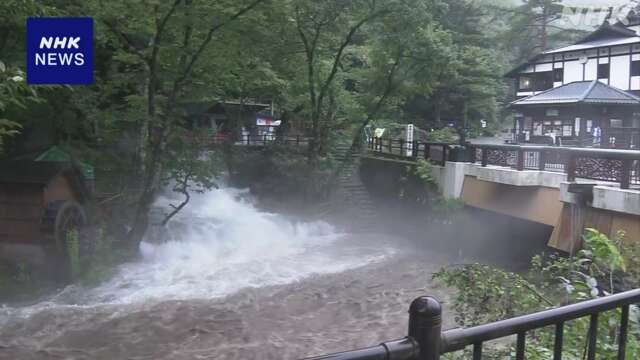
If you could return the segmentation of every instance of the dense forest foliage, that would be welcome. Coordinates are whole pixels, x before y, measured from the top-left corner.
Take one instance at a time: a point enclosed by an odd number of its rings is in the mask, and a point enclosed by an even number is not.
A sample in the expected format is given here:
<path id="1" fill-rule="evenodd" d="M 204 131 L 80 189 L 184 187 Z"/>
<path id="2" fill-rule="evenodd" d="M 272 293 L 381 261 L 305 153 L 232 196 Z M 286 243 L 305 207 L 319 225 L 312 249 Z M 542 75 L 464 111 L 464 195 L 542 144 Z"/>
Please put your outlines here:
<path id="1" fill-rule="evenodd" d="M 538 51 L 574 39 L 583 32 L 553 25 L 562 17 L 562 3 L 558 0 L 530 0 L 519 3 L 496 0 L 359 0 L 335 1 L 285 0 L 201 1 L 197 0 L 141 1 L 119 0 L 10 0 L 0 3 L 0 148 L 4 157 L 14 157 L 57 145 L 72 153 L 73 157 L 96 166 L 98 178 L 125 207 L 128 243 L 135 247 L 148 227 L 149 210 L 159 190 L 170 183 L 176 185 L 175 191 L 186 193 L 190 186 L 211 187 L 217 170 L 184 140 L 189 136 L 188 119 L 198 104 L 204 106 L 223 101 L 269 101 L 282 119 L 297 119 L 310 141 L 307 160 L 311 172 L 321 167 L 335 137 L 358 140 L 358 133 L 371 123 L 413 123 L 428 130 L 451 124 L 460 129 L 477 128 L 483 119 L 495 130 L 508 115 L 503 108 L 513 94 L 502 74 Z M 81 87 L 26 86 L 24 78 L 25 19 L 30 16 L 91 16 L 94 20 L 95 84 Z"/>

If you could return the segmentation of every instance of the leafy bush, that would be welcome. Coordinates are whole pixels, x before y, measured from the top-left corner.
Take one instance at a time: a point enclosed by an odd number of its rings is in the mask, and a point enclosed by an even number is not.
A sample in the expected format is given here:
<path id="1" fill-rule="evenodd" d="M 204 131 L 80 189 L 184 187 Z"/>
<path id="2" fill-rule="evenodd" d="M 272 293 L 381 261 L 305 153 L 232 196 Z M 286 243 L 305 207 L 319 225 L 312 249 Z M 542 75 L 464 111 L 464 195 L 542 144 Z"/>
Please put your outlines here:
<path id="1" fill-rule="evenodd" d="M 416 164 L 414 172 L 416 176 L 424 182 L 428 186 L 432 188 L 437 188 L 436 180 L 433 174 L 433 164 L 428 161 L 423 159 L 419 159 Z"/>
<path id="2" fill-rule="evenodd" d="M 451 269 L 444 269 L 433 276 L 448 286 L 454 287 L 458 292 L 453 304 L 457 323 L 463 326 L 472 326 L 585 300 L 609 294 L 615 291 L 613 277 L 626 272 L 625 260 L 621 248 L 621 233 L 613 240 L 594 229 L 586 229 L 584 239 L 585 248 L 573 257 L 569 258 L 557 255 L 545 257 L 537 256 L 532 259 L 530 273 L 522 275 L 485 265 L 473 264 Z M 621 311 L 617 309 L 599 314 L 597 347 L 598 359 L 617 359 L 617 336 Z M 582 359 L 585 352 L 589 321 L 588 317 L 567 322 L 564 327 L 564 359 Z M 554 327 L 547 327 L 527 333 L 527 359 L 551 359 L 553 353 Z M 633 305 L 630 320 L 630 334 L 628 342 L 626 359 L 637 359 L 640 354 L 639 342 L 640 330 L 637 319 L 638 308 Z M 511 358 L 515 353 L 512 347 L 496 347 L 488 349 L 485 358 Z"/>
<path id="3" fill-rule="evenodd" d="M 427 133 L 427 142 L 438 143 L 454 143 L 458 141 L 459 137 L 457 133 L 454 129 L 450 128 L 441 128 L 443 129 L 438 129 Z"/>

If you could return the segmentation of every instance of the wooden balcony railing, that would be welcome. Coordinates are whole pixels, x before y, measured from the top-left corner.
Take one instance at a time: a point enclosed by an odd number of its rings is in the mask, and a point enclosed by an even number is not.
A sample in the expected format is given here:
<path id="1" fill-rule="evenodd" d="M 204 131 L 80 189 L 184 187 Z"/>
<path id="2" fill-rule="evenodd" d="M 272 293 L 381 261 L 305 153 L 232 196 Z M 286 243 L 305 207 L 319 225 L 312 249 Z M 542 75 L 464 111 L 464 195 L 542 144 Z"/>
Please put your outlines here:
<path id="1" fill-rule="evenodd" d="M 442 313 L 440 303 L 431 297 L 422 297 L 414 300 L 410 307 L 409 316 L 408 336 L 404 339 L 383 343 L 376 347 L 310 358 L 309 360 L 439 360 L 441 355 L 462 350 L 469 346 L 473 347 L 473 360 L 481 360 L 485 342 L 516 335 L 516 345 L 515 360 L 525 359 L 525 346 L 528 332 L 550 326 L 555 328 L 553 360 L 562 360 L 564 324 L 569 321 L 589 316 L 589 326 L 585 334 L 586 344 L 586 360 L 595 360 L 597 349 L 598 315 L 603 312 L 621 308 L 621 315 L 617 333 L 617 359 L 624 360 L 626 356 L 626 347 L 628 336 L 629 313 L 630 305 L 640 302 L 640 289 L 599 298 L 474 327 L 442 331 Z"/>

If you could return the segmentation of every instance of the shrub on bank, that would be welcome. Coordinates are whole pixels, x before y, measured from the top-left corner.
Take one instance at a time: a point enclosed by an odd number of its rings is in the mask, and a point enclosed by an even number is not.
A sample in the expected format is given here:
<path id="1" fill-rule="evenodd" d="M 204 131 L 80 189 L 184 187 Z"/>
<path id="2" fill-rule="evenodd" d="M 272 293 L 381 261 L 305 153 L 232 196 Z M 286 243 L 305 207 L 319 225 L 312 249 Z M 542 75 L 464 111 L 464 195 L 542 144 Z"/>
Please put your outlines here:
<path id="1" fill-rule="evenodd" d="M 518 274 L 486 265 L 474 264 L 442 270 L 433 276 L 458 291 L 453 306 L 456 315 L 456 322 L 462 326 L 473 326 L 611 294 L 627 290 L 626 286 L 636 287 L 640 280 L 637 276 L 637 269 L 629 270 L 627 263 L 637 263 L 640 253 L 636 244 L 626 244 L 623 240 L 624 234 L 620 233 L 612 239 L 594 229 L 586 229 L 584 237 L 584 249 L 572 257 L 556 255 L 546 256 L 537 256 L 532 259 L 530 270 L 527 274 Z M 597 353 L 599 359 L 617 359 L 617 337 L 620 320 L 620 309 L 600 313 L 598 325 Z M 589 317 L 566 322 L 564 329 L 564 359 L 582 359 L 586 349 Z M 553 358 L 554 326 L 527 333 L 526 358 L 532 360 Z M 630 320 L 626 359 L 637 359 L 640 355 L 640 329 L 638 306 L 632 306 Z M 489 359 L 508 359 L 515 355 L 513 344 L 488 346 L 483 358 Z"/>

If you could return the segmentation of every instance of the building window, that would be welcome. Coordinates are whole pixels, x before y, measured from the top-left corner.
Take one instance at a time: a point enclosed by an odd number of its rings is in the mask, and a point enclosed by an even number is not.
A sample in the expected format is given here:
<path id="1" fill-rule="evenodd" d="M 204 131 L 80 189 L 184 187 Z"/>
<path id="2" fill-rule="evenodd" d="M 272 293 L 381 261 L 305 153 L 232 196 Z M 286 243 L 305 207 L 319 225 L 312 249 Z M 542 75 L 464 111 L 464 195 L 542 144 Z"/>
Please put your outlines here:
<path id="1" fill-rule="evenodd" d="M 610 119 L 610 127 L 613 128 L 622 128 L 623 126 L 623 120 L 619 119 Z"/>
<path id="2" fill-rule="evenodd" d="M 599 64 L 598 67 L 598 79 L 608 79 L 610 76 L 610 64 Z"/>
<path id="3" fill-rule="evenodd" d="M 567 122 L 563 122 L 562 127 L 562 136 L 573 136 L 574 123 L 570 121 L 565 121 Z"/>
<path id="4" fill-rule="evenodd" d="M 553 84 L 554 80 L 553 72 L 549 71 L 550 72 L 544 72 L 536 73 L 535 82 L 535 91 L 542 91 L 547 90 L 553 88 Z"/>
<path id="5" fill-rule="evenodd" d="M 562 68 L 557 68 L 559 69 L 554 69 L 553 73 L 554 81 L 555 82 L 563 82 L 564 80 L 564 69 Z"/>
<path id="6" fill-rule="evenodd" d="M 533 84 L 532 77 L 528 76 L 520 76 L 519 81 L 519 90 L 524 91 L 532 90 L 533 86 Z"/>
<path id="7" fill-rule="evenodd" d="M 632 61 L 631 66 L 631 76 L 640 76 L 640 61 Z"/>

